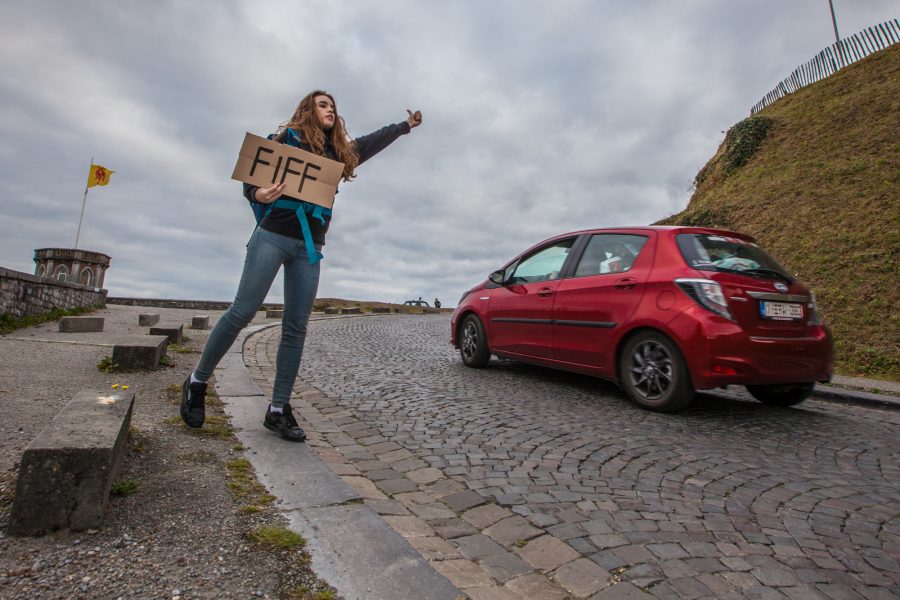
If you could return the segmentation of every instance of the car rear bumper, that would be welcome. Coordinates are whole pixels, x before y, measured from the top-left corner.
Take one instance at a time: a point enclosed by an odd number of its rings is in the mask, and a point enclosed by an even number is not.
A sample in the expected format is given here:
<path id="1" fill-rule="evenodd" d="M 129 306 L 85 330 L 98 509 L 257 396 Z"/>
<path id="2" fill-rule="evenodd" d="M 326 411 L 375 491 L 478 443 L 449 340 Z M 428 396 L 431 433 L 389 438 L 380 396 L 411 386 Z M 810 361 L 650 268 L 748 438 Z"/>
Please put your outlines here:
<path id="1" fill-rule="evenodd" d="M 686 310 L 676 321 L 688 319 L 695 321 L 695 326 L 680 328 L 691 333 L 682 343 L 695 389 L 705 389 L 730 385 L 755 385 L 821 382 L 829 381 L 833 370 L 833 343 L 829 330 L 823 326 L 811 327 L 803 337 L 766 337 L 749 335 L 734 323 L 705 311 L 701 314 Z"/>

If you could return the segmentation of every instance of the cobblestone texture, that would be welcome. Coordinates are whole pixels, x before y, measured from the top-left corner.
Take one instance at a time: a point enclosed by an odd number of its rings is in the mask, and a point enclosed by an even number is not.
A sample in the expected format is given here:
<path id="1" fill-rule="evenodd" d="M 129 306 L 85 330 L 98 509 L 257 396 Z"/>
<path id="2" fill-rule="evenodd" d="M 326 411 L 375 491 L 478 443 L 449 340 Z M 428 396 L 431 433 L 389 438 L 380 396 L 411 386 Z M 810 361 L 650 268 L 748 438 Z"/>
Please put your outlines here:
<path id="1" fill-rule="evenodd" d="M 293 405 L 309 435 L 309 444 L 440 571 L 472 597 L 526 597 L 539 588 L 549 597 L 768 598 L 887 598 L 900 596 L 900 413 L 810 401 L 794 409 L 767 408 L 740 392 L 701 395 L 686 413 L 665 416 L 636 409 L 610 382 L 494 359 L 486 370 L 464 368 L 449 341 L 449 318 L 440 315 L 346 319 L 312 322 Z M 270 390 L 280 330 L 271 328 L 249 339 L 244 358 L 261 388 Z M 588 558 L 597 568 L 584 569 Z"/>

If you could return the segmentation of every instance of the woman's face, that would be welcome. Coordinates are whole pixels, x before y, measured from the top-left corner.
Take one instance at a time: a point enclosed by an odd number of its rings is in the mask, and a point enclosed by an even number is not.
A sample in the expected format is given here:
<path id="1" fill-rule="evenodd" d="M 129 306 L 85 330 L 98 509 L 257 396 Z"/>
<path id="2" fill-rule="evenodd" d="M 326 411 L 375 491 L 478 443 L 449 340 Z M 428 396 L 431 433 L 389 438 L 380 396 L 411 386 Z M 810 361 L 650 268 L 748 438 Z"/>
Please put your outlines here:
<path id="1" fill-rule="evenodd" d="M 330 130 L 334 124 L 336 116 L 336 112 L 334 104 L 330 97 L 323 95 L 314 96 L 314 101 L 316 112 L 319 122 L 323 129 Z"/>

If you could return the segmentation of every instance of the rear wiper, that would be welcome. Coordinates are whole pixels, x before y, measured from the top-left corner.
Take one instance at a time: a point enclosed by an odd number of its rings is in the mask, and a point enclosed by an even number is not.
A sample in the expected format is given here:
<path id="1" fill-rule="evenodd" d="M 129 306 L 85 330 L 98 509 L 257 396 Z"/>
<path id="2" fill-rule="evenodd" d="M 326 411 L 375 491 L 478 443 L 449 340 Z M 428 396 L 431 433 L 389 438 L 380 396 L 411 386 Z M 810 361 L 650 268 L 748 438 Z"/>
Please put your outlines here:
<path id="1" fill-rule="evenodd" d="M 792 284 L 794 282 L 791 278 L 784 274 L 775 270 L 764 268 L 757 268 L 755 269 L 747 269 L 743 271 L 743 273 L 764 275 L 773 276 L 776 278 L 781 279 L 787 282 Z"/>

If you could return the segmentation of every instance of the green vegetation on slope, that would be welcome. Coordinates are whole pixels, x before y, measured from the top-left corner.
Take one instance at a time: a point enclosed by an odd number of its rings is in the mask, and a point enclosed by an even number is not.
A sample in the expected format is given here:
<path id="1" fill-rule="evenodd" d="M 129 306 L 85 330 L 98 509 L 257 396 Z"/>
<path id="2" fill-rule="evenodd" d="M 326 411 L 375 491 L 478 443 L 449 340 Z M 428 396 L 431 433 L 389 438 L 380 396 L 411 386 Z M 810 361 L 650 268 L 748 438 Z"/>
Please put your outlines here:
<path id="1" fill-rule="evenodd" d="M 18 329 L 29 327 L 60 319 L 66 316 L 78 316 L 104 308 L 104 305 L 99 304 L 72 308 L 72 309 L 53 308 L 49 312 L 21 317 L 15 317 L 7 313 L 0 315 L 0 335 L 9 333 Z"/>
<path id="2" fill-rule="evenodd" d="M 716 154 L 697 175 L 695 192 L 685 210 L 657 224 L 686 224 L 724 227 L 754 235 L 760 244 L 813 289 L 835 338 L 838 373 L 900 380 L 900 315 L 897 308 L 900 295 L 900 46 L 893 46 L 785 98 L 733 127 Z"/>

